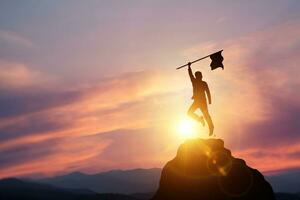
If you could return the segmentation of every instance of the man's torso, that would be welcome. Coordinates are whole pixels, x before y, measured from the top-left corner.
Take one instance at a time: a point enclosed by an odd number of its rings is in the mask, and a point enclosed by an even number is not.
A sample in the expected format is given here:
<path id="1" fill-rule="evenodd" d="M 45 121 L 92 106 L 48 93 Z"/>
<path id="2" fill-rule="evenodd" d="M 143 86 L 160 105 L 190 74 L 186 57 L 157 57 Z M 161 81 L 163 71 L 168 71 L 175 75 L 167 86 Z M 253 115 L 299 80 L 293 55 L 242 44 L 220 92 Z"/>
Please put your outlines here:
<path id="1" fill-rule="evenodd" d="M 205 92 L 207 87 L 207 83 L 206 82 L 201 80 L 202 81 L 195 80 L 192 82 L 193 88 L 193 99 L 196 101 L 206 101 L 206 99 Z"/>

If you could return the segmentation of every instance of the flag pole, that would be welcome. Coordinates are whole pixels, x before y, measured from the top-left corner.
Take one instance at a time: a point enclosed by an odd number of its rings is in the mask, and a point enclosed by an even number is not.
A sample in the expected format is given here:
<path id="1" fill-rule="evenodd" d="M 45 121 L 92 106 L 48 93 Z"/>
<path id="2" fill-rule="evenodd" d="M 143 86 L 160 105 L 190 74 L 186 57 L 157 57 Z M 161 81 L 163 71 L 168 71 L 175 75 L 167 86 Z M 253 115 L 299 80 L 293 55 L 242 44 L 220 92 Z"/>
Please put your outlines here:
<path id="1" fill-rule="evenodd" d="M 209 57 L 214 54 L 220 52 L 224 51 L 222 50 L 219 51 L 211 54 L 198 59 L 191 62 L 190 63 L 192 64 L 208 57 Z M 184 64 L 186 65 L 183 65 L 179 67 L 176 68 L 176 70 L 180 69 L 184 67 L 188 66 L 188 64 Z"/>

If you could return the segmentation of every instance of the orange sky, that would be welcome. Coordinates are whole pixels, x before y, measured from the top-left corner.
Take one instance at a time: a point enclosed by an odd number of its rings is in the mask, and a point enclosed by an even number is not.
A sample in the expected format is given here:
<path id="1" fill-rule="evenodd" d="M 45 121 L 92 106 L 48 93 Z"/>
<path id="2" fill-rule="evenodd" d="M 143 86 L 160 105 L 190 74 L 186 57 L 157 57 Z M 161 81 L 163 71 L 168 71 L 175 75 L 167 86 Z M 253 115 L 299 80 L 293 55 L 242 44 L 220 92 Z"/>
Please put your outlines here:
<path id="1" fill-rule="evenodd" d="M 205 60 L 193 65 L 193 70 L 201 70 L 211 90 L 213 103 L 209 108 L 215 124 L 215 133 L 225 141 L 226 147 L 231 149 L 233 155 L 244 159 L 253 167 L 266 172 L 300 167 L 300 142 L 299 138 L 300 96 L 297 92 L 299 88 L 299 73 L 300 29 L 299 20 L 292 18 L 229 38 L 191 42 L 179 49 L 175 49 L 167 54 L 163 48 L 155 54 L 161 54 L 151 63 L 143 62 L 137 67 L 130 66 L 137 58 L 132 55 L 127 57 L 126 67 L 117 62 L 110 68 L 100 67 L 98 75 L 90 68 L 82 66 L 82 79 L 77 79 L 81 74 L 80 70 L 73 68 L 76 79 L 63 75 L 67 73 L 72 77 L 72 69 L 64 66 L 59 73 L 52 73 L 60 69 L 48 67 L 46 71 L 36 63 L 28 63 L 22 59 L 9 59 L 6 54 L 0 57 L 0 88 L 2 92 L 0 97 L 2 114 L 0 114 L 0 177 L 17 176 L 47 176 L 77 171 L 92 173 L 106 170 L 117 169 L 161 167 L 175 155 L 178 145 L 186 139 L 179 134 L 178 126 L 186 116 L 186 111 L 191 102 L 191 86 L 186 69 L 176 71 L 175 68 L 189 61 L 224 48 L 225 70 L 218 69 L 213 71 L 209 70 L 209 60 Z M 2 31 L 0 26 L 0 42 L 17 43 L 24 48 L 35 48 L 35 42 L 14 32 Z M 207 129 L 198 127 L 200 137 L 206 137 Z M 226 18 L 219 18 L 218 23 L 226 23 Z M 10 47 L 12 51 L 17 52 L 22 50 Z M 74 57 L 74 65 L 76 62 L 79 57 Z M 48 61 L 44 58 L 45 64 L 50 65 Z M 68 62 L 72 63 L 72 59 L 68 58 Z M 7 53 L 11 50 L 7 46 Z M 89 78 L 86 71 L 91 74 Z M 117 73 L 111 73 L 115 69 Z"/>

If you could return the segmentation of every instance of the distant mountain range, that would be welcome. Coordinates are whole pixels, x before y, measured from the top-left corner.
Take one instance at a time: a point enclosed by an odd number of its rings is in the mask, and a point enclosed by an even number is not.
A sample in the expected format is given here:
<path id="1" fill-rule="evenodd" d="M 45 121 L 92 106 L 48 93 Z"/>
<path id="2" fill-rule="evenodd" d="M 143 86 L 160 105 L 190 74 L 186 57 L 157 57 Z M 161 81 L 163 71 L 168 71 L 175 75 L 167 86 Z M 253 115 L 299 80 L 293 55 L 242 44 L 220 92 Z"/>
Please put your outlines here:
<path id="1" fill-rule="evenodd" d="M 123 194 L 144 193 L 153 192 L 157 190 L 160 177 L 161 173 L 161 169 L 157 168 L 153 168 L 151 169 L 144 169 L 122 170 L 117 170 L 90 175 L 79 172 L 74 172 L 66 175 L 49 178 L 38 180 L 38 182 L 47 184 L 63 188 L 86 188 L 92 191 L 99 193 L 118 193 Z"/>
<path id="2" fill-rule="evenodd" d="M 279 173 L 275 175 L 269 176 L 264 177 L 270 182 L 272 186 L 274 191 L 278 192 L 282 192 L 295 193 L 300 191 L 300 170 L 298 169 L 294 169 L 296 170 L 291 170 Z"/>
<path id="3" fill-rule="evenodd" d="M 12 178 L 0 180 L 0 200 L 13 200 L 17 199 L 28 200 L 26 199 L 43 200 L 57 199 L 72 200 L 74 199 L 79 200 L 83 199 L 88 200 L 100 199 L 107 200 L 146 200 L 151 198 L 158 187 L 161 171 L 158 167 L 151 169 L 116 170 L 113 171 L 105 172 L 90 175 L 79 172 L 75 172 L 60 176 L 36 180 L 18 179 Z M 272 185 L 275 192 L 277 192 L 276 197 L 279 200 L 300 200 L 300 181 L 300 170 L 294 170 L 289 172 L 267 177 L 266 178 Z"/>
<path id="4" fill-rule="evenodd" d="M 4 179 L 0 180 L 0 200 L 48 200 L 100 200 L 98 199 L 105 200 L 139 200 L 132 196 L 125 195 L 119 194 L 98 194 L 94 192 L 88 190 L 82 189 L 64 189 L 44 184 L 25 181 L 12 178 Z"/>
<path id="5" fill-rule="evenodd" d="M 90 175 L 79 172 L 75 172 L 68 174 L 44 179 L 36 180 L 41 183 L 45 183 L 63 188 L 86 188 L 92 191 L 100 193 L 119 193 L 123 194 L 142 193 L 152 192 L 157 190 L 160 177 L 161 173 L 161 169 L 157 168 L 150 169 L 143 169 L 121 170 L 116 170 L 94 174 Z M 275 175 L 264 177 L 269 181 L 272 186 L 274 191 L 277 192 L 296 193 L 300 191 L 300 170 L 298 169 L 296 170 L 291 170 L 287 172 L 283 172 Z"/>
<path id="6" fill-rule="evenodd" d="M 17 179 L 13 178 L 9 178 L 0 180 L 0 200 L 54 200 L 60 199 L 65 200 L 119 200 L 148 200 L 152 197 L 154 193 L 141 193 L 137 194 L 127 195 L 111 193 L 100 194 L 86 189 L 65 189 L 45 184 L 27 181 Z M 276 200 L 300 200 L 300 194 L 276 193 Z"/>

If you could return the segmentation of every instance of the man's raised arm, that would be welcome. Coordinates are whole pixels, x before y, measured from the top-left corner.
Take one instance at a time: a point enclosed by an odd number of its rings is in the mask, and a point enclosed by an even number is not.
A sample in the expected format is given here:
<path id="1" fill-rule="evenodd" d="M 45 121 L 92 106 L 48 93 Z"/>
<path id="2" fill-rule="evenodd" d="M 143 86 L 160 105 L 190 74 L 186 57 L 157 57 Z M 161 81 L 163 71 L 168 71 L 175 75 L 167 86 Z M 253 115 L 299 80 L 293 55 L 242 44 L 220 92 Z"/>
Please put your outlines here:
<path id="1" fill-rule="evenodd" d="M 206 85 L 205 91 L 208 99 L 208 103 L 211 104 L 211 95 L 207 82 Z"/>
<path id="2" fill-rule="evenodd" d="M 188 71 L 190 78 L 192 82 L 196 79 L 195 78 L 192 71 L 190 65 L 191 67 L 191 63 L 188 63 Z"/>

